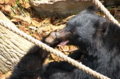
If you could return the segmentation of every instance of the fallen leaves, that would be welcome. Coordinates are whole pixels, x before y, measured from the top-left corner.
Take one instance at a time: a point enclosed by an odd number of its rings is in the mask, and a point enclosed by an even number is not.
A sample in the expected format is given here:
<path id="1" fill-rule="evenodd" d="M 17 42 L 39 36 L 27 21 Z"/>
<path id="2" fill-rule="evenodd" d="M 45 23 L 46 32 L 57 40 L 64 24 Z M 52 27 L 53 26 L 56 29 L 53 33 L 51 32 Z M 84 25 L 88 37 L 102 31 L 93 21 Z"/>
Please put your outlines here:
<path id="1" fill-rule="evenodd" d="M 19 29 L 26 33 L 27 30 L 26 29 L 24 26 L 21 26 Z"/>
<path id="2" fill-rule="evenodd" d="M 11 71 L 10 71 L 5 74 L 0 73 L 0 79 L 8 79 L 10 77 L 11 73 Z"/>
<path id="3" fill-rule="evenodd" d="M 21 4 L 21 6 L 27 9 L 31 7 L 28 1 L 23 1 Z"/>
<path id="4" fill-rule="evenodd" d="M 37 32 L 32 35 L 32 36 L 39 40 L 43 39 L 41 38 L 40 38 L 38 33 Z"/>
<path id="5" fill-rule="evenodd" d="M 16 1 L 17 0 L 0 0 L 0 4 L 8 4 L 14 6 L 14 5 Z"/>
<path id="6" fill-rule="evenodd" d="M 68 55 L 79 48 L 75 47 L 77 46 L 69 45 L 66 45 L 62 46 L 57 46 L 55 49 L 60 51 L 66 55 Z M 62 61 L 64 60 L 60 58 L 51 53 L 50 54 L 51 59 L 55 60 L 56 61 Z"/>
<path id="7" fill-rule="evenodd" d="M 0 0 L 0 8 L 3 12 L 7 14 L 12 12 L 12 6 L 14 6 L 16 1 L 17 0 Z"/>
<path id="8" fill-rule="evenodd" d="M 23 15 L 19 16 L 17 15 L 12 17 L 14 18 L 10 20 L 13 22 L 17 22 L 21 21 L 26 22 L 30 24 L 31 23 L 31 19 L 30 16 L 21 16 Z"/>
<path id="9" fill-rule="evenodd" d="M 1 10 L 6 14 L 9 14 L 12 10 L 11 11 L 11 6 L 9 5 L 0 5 Z"/>

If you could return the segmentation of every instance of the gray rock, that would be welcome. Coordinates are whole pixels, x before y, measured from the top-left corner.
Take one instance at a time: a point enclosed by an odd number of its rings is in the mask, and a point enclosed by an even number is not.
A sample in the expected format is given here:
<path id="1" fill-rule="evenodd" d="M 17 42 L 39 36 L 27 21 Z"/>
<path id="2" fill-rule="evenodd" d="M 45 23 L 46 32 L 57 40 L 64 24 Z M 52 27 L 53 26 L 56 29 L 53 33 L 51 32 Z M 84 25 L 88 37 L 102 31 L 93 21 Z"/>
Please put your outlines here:
<path id="1" fill-rule="evenodd" d="M 90 0 L 30 0 L 31 4 L 34 8 L 39 14 L 50 15 L 58 14 L 61 15 L 67 15 L 76 14 L 83 10 L 84 9 L 91 5 L 93 5 L 92 1 Z"/>

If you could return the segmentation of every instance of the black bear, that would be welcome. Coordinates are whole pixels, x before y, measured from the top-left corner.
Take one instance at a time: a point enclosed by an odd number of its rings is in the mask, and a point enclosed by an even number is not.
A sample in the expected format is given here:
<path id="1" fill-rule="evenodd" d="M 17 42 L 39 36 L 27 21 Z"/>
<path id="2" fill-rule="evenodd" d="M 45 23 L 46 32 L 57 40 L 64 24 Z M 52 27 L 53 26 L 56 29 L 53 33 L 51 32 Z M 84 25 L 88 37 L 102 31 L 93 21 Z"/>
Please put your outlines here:
<path id="1" fill-rule="evenodd" d="M 81 61 L 82 63 L 83 64 L 100 73 L 112 79 L 120 79 L 120 59 L 119 61 L 120 55 L 120 36 L 119 38 L 120 32 L 120 27 L 106 19 L 100 16 L 95 14 L 95 11 L 98 9 L 94 6 L 91 6 L 89 7 L 76 16 L 72 18 L 67 22 L 66 27 L 56 32 L 51 33 L 48 37 L 49 38 L 44 39 L 44 42 L 49 45 L 54 47 L 54 46 L 63 41 L 65 45 L 68 41 L 73 43 L 72 44 L 77 46 L 81 48 L 69 55 L 69 57 L 73 58 L 73 59 Z M 50 63 L 46 66 L 42 65 L 49 52 L 46 51 L 42 49 L 37 46 L 36 46 L 31 50 L 23 57 L 14 70 L 14 71 L 10 79 L 98 79 L 93 76 L 79 69 L 64 61 L 58 62 L 54 62 Z M 80 56 L 83 56 L 81 60 L 78 60 L 82 57 Z M 47 40 L 51 38 L 53 40 Z"/>
<path id="2" fill-rule="evenodd" d="M 47 40 L 46 41 L 47 42 L 53 44 L 57 42 L 63 41 L 64 43 L 69 40 L 71 42 L 75 45 L 81 48 L 68 56 L 72 57 L 74 59 L 79 60 L 82 55 L 84 56 L 80 61 L 85 65 L 102 74 L 111 78 L 112 79 L 120 79 L 120 59 L 119 61 L 120 55 L 120 36 L 119 38 L 120 32 L 120 27 L 106 19 L 101 16 L 95 14 L 96 10 L 97 12 L 97 7 L 93 6 L 91 6 L 89 7 L 76 16 L 72 18 L 67 22 L 66 27 L 56 32 L 51 33 Z M 71 77 L 70 79 L 94 79 L 94 78 L 89 76 L 84 72 L 76 68 L 76 74 L 75 72 L 74 74 L 74 78 Z M 51 36 L 53 38 L 52 40 L 48 40 Z M 75 68 L 73 72 L 72 70 L 73 73 L 75 70 Z M 68 67 L 69 68 L 70 64 Z M 70 74 L 69 76 L 71 76 Z M 75 78 L 76 77 L 78 78 Z"/>

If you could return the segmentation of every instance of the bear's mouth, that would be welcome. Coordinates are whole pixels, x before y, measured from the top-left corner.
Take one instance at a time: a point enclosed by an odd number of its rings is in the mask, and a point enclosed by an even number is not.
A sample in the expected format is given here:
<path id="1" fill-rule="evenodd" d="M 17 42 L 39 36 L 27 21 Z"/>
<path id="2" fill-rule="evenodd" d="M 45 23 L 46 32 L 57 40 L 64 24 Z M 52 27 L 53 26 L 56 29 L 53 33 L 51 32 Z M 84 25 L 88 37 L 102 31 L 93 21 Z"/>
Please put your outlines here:
<path id="1" fill-rule="evenodd" d="M 57 45 L 62 46 L 67 45 L 69 42 L 69 40 L 65 40 L 61 42 Z"/>
<path id="2" fill-rule="evenodd" d="M 45 40 L 45 41 L 48 45 L 52 46 L 56 45 L 54 46 L 60 45 L 58 46 L 63 46 L 69 43 L 69 40 L 65 38 L 65 35 L 63 33 L 62 35 L 57 32 L 52 32 L 52 33 L 48 35 L 48 36 Z"/>

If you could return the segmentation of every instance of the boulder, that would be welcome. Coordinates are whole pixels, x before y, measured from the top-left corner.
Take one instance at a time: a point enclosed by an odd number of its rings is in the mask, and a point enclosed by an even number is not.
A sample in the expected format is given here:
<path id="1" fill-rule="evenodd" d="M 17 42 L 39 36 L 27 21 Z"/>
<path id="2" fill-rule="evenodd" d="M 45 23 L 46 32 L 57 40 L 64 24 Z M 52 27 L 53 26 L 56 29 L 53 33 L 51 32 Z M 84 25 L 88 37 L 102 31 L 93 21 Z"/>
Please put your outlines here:
<path id="1" fill-rule="evenodd" d="M 58 14 L 61 15 L 67 15 L 76 14 L 83 10 L 84 9 L 91 5 L 93 5 L 92 1 L 90 0 L 30 0 L 31 4 L 34 8 L 39 14 L 50 15 Z"/>

